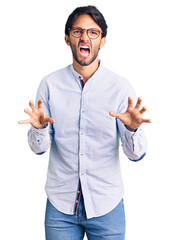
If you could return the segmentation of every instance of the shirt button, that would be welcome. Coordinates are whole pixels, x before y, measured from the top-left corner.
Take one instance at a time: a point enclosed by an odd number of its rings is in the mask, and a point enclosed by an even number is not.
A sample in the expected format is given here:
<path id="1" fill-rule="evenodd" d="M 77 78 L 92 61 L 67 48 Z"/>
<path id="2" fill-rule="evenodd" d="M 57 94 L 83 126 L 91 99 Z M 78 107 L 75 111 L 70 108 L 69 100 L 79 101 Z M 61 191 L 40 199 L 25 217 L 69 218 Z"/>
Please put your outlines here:
<path id="1" fill-rule="evenodd" d="M 81 132 L 81 135 L 83 135 L 83 132 Z"/>
<path id="2" fill-rule="evenodd" d="M 81 176 L 83 176 L 83 173 L 81 173 Z"/>
<path id="3" fill-rule="evenodd" d="M 83 156 L 82 152 L 80 155 Z"/>
<path id="4" fill-rule="evenodd" d="M 76 191 L 79 193 L 80 193 L 80 191 Z"/>
<path id="5" fill-rule="evenodd" d="M 78 203 L 78 200 L 76 200 L 76 203 Z"/>
<path id="6" fill-rule="evenodd" d="M 82 110 L 82 113 L 84 113 L 84 110 Z"/>

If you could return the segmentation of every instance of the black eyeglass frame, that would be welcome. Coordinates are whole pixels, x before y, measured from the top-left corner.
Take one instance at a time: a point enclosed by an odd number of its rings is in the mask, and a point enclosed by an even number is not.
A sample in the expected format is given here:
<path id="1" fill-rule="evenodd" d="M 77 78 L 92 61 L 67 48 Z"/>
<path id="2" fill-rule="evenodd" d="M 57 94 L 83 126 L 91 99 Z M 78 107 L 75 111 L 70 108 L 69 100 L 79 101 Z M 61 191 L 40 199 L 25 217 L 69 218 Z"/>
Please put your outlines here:
<path id="1" fill-rule="evenodd" d="M 85 30 L 87 34 L 87 36 L 91 39 L 97 39 L 100 35 L 100 34 L 104 33 L 103 32 L 96 28 L 83 29 L 79 27 L 75 28 L 77 27 L 71 27 L 73 28 L 69 28 L 68 31 L 71 32 L 71 35 L 76 38 L 78 38 L 82 36 Z M 92 30 L 99 32 L 97 33 L 100 33 L 97 37 L 93 38 L 90 37 L 88 33 L 91 29 Z M 81 31 L 81 32 L 80 36 L 77 36 L 77 37 L 72 34 L 72 30 L 75 30 L 73 29 L 77 29 Z"/>

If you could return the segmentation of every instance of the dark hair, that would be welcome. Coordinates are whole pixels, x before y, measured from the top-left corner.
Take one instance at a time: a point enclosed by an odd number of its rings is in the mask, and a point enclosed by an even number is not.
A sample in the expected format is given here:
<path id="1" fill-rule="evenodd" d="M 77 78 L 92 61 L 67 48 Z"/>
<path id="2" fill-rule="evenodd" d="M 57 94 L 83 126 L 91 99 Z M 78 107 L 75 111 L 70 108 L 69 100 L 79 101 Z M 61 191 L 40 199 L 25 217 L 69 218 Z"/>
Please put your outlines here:
<path id="1" fill-rule="evenodd" d="M 68 35 L 69 35 L 69 30 L 67 29 L 71 28 L 74 22 L 74 21 L 78 16 L 86 14 L 90 15 L 102 30 L 102 37 L 105 37 L 107 34 L 107 29 L 108 27 L 104 18 L 104 17 L 100 11 L 94 6 L 90 6 L 79 7 L 74 10 L 69 16 L 66 23 L 65 28 L 65 34 Z"/>

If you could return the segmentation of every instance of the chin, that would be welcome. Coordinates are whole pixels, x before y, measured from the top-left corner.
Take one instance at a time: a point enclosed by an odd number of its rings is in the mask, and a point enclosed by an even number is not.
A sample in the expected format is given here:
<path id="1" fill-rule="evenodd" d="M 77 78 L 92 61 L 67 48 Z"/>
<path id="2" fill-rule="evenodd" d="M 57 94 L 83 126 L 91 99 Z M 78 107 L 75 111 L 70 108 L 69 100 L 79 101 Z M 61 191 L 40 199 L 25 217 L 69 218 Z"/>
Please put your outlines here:
<path id="1" fill-rule="evenodd" d="M 82 66 L 87 66 L 91 64 L 91 62 L 81 61 L 77 62 Z"/>
<path id="2" fill-rule="evenodd" d="M 85 59 L 81 60 L 76 57 L 75 60 L 82 66 L 88 66 L 93 62 L 94 62 L 97 56 L 92 57 L 94 58 L 89 59 Z"/>

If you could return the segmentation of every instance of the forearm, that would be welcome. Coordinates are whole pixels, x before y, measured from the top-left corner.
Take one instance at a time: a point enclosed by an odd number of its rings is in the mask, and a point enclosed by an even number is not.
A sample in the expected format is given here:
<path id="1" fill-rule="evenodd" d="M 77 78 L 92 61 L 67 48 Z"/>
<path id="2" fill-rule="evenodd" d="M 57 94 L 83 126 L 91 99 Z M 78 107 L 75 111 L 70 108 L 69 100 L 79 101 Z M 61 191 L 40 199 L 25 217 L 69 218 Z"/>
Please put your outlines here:
<path id="1" fill-rule="evenodd" d="M 33 127 L 30 128 L 28 132 L 28 142 L 30 147 L 33 152 L 37 154 L 41 154 L 47 151 L 51 143 L 49 131 L 49 127 L 48 126 L 42 129 L 37 129 Z"/>

